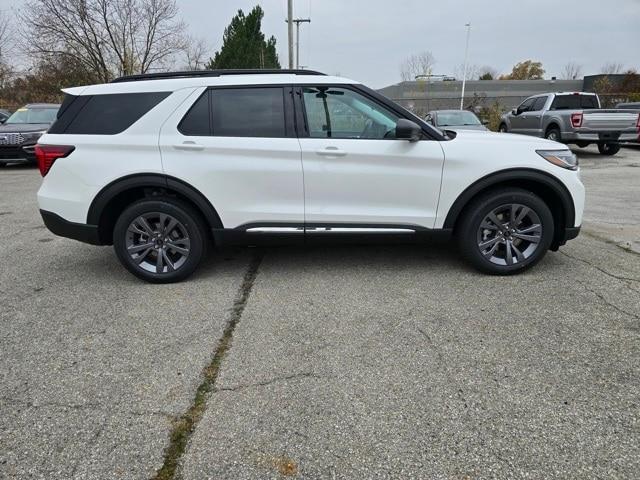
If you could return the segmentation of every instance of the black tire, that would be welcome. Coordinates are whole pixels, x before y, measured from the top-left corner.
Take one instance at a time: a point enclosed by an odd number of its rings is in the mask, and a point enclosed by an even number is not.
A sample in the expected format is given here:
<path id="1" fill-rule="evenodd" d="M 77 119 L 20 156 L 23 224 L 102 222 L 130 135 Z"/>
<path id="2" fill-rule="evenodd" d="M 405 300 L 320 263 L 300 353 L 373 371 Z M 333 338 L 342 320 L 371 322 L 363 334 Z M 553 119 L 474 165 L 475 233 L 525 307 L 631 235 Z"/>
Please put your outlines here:
<path id="1" fill-rule="evenodd" d="M 205 221 L 189 204 L 173 198 L 140 199 L 125 209 L 116 222 L 113 233 L 114 250 L 123 266 L 137 277 L 151 283 L 172 283 L 184 280 L 196 270 L 206 254 L 209 242 Z M 140 249 L 141 253 L 130 252 L 129 248 Z M 161 217 L 165 221 L 163 229 L 160 222 Z M 146 228 L 140 223 L 142 218 L 146 223 Z M 174 219 L 177 222 L 173 229 L 169 229 L 173 224 Z M 181 254 L 178 249 L 187 253 Z M 153 243 L 154 247 L 148 247 Z"/>
<path id="2" fill-rule="evenodd" d="M 498 132 L 503 133 L 508 133 L 508 129 L 506 124 L 502 123 L 499 126 Z"/>
<path id="3" fill-rule="evenodd" d="M 561 142 L 561 133 L 558 127 L 551 127 L 546 131 L 545 136 L 546 139 L 558 142 Z"/>
<path id="4" fill-rule="evenodd" d="M 599 143 L 598 144 L 598 149 L 600 153 L 601 154 L 607 156 L 612 156 L 616 154 L 620 151 L 621 147 L 620 144 L 615 143 L 605 143 L 601 142 Z"/>
<path id="5" fill-rule="evenodd" d="M 554 236 L 554 222 L 552 214 L 546 203 L 534 193 L 518 188 L 506 188 L 488 192 L 474 199 L 466 208 L 456 230 L 457 241 L 462 254 L 475 268 L 484 273 L 495 275 L 509 275 L 522 272 L 530 268 L 542 259 L 550 247 Z M 491 228 L 494 224 L 487 226 L 486 221 L 491 213 L 497 211 L 504 211 L 507 216 L 500 217 L 500 213 L 495 219 L 508 221 L 511 226 L 509 215 L 512 205 L 516 205 L 516 218 L 528 209 L 530 213 L 519 224 L 513 223 L 518 228 L 506 227 L 504 223 L 500 228 Z M 495 250 L 491 257 L 486 256 L 479 245 L 491 242 L 495 242 L 487 247 Z M 515 236 L 536 236 L 538 241 L 532 242 Z M 504 264 L 495 263 L 501 260 L 501 254 L 504 258 Z M 541 225 L 536 230 L 535 225 Z M 530 235 L 524 234 L 529 230 Z"/>

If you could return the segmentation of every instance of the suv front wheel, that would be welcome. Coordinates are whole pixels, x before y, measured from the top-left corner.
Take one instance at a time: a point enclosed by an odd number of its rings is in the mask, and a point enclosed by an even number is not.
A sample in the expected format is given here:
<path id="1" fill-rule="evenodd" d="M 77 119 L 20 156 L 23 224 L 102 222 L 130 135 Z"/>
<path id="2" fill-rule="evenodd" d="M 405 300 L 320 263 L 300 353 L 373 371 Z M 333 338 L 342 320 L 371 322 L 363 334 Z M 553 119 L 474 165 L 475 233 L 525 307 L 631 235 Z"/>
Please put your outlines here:
<path id="1" fill-rule="evenodd" d="M 191 275 L 196 269 L 205 255 L 206 249 L 206 229 L 200 216 L 187 204 L 174 198 L 162 198 L 160 199 L 144 199 L 134 203 L 124 210 L 116 222 L 113 234 L 114 249 L 120 261 L 131 273 L 144 280 L 154 283 L 169 283 L 181 281 Z"/>
<path id="2" fill-rule="evenodd" d="M 494 191 L 479 197 L 470 204 L 463 216 L 457 232 L 459 244 L 463 254 L 478 270 L 488 274 L 507 275 L 518 273 L 530 268 L 543 258 L 550 246 L 554 235 L 554 223 L 551 211 L 543 200 L 531 192 L 522 189 L 511 188 Z"/>

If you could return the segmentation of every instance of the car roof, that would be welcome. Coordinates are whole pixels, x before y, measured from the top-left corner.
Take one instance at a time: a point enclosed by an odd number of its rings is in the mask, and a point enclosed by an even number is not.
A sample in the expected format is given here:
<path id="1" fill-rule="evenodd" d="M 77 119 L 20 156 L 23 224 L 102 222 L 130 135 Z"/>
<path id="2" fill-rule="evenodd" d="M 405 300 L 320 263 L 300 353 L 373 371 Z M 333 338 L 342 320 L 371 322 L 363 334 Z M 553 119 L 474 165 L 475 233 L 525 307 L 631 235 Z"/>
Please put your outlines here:
<path id="1" fill-rule="evenodd" d="M 114 83 L 100 84 L 62 89 L 65 93 L 73 95 L 90 95 L 124 93 L 159 92 L 175 91 L 186 88 L 225 86 L 248 86 L 302 84 L 359 84 L 360 82 L 345 78 L 320 74 L 310 74 L 300 75 L 293 73 L 267 73 L 263 74 L 245 73 L 239 74 L 212 76 L 202 76 L 149 79 L 137 79 L 133 81 L 120 80 Z"/>
<path id="2" fill-rule="evenodd" d="M 475 113 L 469 110 L 451 109 L 445 109 L 441 110 L 435 110 L 428 113 L 455 113 L 464 112 L 473 113 L 475 116 Z"/>

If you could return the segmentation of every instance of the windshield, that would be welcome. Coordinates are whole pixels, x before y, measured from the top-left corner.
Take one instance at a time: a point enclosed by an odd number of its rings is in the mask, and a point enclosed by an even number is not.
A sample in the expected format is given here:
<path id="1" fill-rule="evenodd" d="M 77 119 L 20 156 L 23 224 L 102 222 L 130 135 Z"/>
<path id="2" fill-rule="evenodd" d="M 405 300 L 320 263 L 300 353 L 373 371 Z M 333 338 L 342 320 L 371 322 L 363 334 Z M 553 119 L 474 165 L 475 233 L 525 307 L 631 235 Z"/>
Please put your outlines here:
<path id="1" fill-rule="evenodd" d="M 453 126 L 476 125 L 481 125 L 481 123 L 474 113 L 467 111 L 455 111 L 453 112 L 439 112 L 437 115 L 437 122 L 438 126 Z"/>
<path id="2" fill-rule="evenodd" d="M 10 116 L 5 124 L 51 124 L 55 120 L 58 109 L 56 106 L 51 108 L 20 108 Z"/>

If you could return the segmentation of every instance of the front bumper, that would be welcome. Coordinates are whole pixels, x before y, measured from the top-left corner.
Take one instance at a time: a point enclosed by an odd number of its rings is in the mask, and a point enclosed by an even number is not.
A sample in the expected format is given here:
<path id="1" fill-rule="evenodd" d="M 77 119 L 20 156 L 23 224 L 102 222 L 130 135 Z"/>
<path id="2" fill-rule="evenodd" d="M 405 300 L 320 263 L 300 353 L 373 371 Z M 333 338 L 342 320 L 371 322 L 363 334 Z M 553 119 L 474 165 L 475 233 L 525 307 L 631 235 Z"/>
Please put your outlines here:
<path id="1" fill-rule="evenodd" d="M 46 226 L 50 231 L 56 235 L 76 240 L 93 245 L 102 245 L 99 239 L 98 230 L 98 226 L 70 222 L 54 213 L 43 210 L 39 210 Z"/>
<path id="2" fill-rule="evenodd" d="M 34 164 L 36 163 L 35 148 L 35 144 L 30 145 L 4 146 L 0 146 L 0 163 L 8 164 L 9 163 L 23 163 Z"/>

